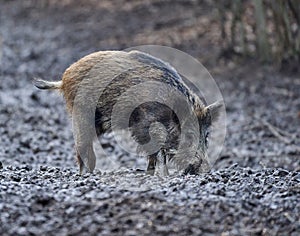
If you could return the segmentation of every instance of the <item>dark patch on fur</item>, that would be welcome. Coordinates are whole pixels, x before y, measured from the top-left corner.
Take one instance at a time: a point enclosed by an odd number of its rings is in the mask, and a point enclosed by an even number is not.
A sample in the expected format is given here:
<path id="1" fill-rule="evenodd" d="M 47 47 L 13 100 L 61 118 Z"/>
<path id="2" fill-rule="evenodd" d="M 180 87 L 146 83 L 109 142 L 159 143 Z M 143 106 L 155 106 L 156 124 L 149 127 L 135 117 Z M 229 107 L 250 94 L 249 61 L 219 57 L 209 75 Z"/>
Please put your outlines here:
<path id="1" fill-rule="evenodd" d="M 152 56 L 151 55 L 139 52 L 134 52 L 129 54 L 131 55 L 131 56 L 139 62 L 140 62 L 148 66 L 149 65 L 154 67 L 155 68 L 160 69 L 164 71 L 169 71 L 170 74 L 172 74 L 172 78 L 173 78 L 177 80 L 182 81 L 181 77 L 179 75 L 171 66 L 159 59 Z"/>
<path id="2" fill-rule="evenodd" d="M 191 94 L 191 92 L 189 88 L 184 84 L 183 80 L 180 76 L 171 66 L 160 60 L 147 54 L 141 53 L 132 53 L 131 55 L 140 62 L 144 63 L 146 65 L 150 65 L 154 68 L 163 72 L 163 78 L 160 80 L 172 86 L 182 93 L 183 94 L 184 94 L 191 104 L 195 105 L 195 95 Z"/>
<path id="3" fill-rule="evenodd" d="M 171 149 L 169 148 L 173 148 L 177 149 L 179 143 L 179 139 L 181 131 L 179 119 L 173 110 L 166 105 L 158 102 L 148 102 L 142 104 L 136 108 L 132 113 L 129 121 L 129 125 L 132 129 L 133 135 L 138 141 L 140 144 L 144 144 L 150 141 L 149 129 L 151 124 L 155 122 L 158 122 L 164 126 L 168 133 L 166 140 L 165 147 Z M 172 132 L 172 131 L 175 125 L 177 129 L 176 133 Z"/>

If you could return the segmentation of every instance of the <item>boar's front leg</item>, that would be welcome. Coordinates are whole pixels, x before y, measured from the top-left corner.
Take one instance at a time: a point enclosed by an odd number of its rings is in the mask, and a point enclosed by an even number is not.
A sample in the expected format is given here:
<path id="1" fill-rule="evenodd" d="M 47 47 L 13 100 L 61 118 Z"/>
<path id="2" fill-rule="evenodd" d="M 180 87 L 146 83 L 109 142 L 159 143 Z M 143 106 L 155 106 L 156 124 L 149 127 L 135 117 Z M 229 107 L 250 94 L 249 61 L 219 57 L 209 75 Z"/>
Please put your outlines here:
<path id="1" fill-rule="evenodd" d="M 153 155 L 148 156 L 148 161 L 147 172 L 146 170 L 147 174 L 152 175 L 154 175 L 156 163 L 156 154 L 151 154 Z"/>
<path id="2" fill-rule="evenodd" d="M 166 150 L 162 149 L 158 152 L 157 156 L 157 160 L 156 169 L 155 173 L 160 176 L 168 176 L 169 174 L 169 172 L 166 164 L 167 160 L 167 156 L 165 151 Z"/>

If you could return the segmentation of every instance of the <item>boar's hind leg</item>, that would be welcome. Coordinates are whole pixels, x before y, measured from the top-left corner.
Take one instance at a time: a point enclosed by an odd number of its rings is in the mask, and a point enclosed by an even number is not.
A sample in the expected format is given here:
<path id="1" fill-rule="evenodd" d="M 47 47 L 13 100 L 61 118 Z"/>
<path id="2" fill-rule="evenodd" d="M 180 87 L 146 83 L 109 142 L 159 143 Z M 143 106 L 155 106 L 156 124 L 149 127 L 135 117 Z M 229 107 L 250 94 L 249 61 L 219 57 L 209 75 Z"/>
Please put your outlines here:
<path id="1" fill-rule="evenodd" d="M 86 172 L 86 169 L 84 168 L 84 164 L 82 160 L 78 151 L 76 151 L 77 162 L 79 166 L 79 173 L 80 175 Z"/>
<path id="2" fill-rule="evenodd" d="M 76 144 L 76 154 L 79 166 L 79 173 L 80 175 L 86 173 L 90 172 L 90 174 L 94 170 L 96 162 L 96 157 L 93 148 L 93 143 L 92 141 L 88 142 L 79 142 L 79 140 L 75 140 Z"/>
<path id="3" fill-rule="evenodd" d="M 72 118 L 73 116 L 73 131 L 79 167 L 80 174 L 88 172 L 93 172 L 96 164 L 96 157 L 93 148 L 93 141 L 96 135 L 95 126 L 95 119 L 94 112 L 92 108 L 90 108 L 94 106 L 85 106 L 81 105 L 81 106 L 78 105 L 73 107 Z"/>

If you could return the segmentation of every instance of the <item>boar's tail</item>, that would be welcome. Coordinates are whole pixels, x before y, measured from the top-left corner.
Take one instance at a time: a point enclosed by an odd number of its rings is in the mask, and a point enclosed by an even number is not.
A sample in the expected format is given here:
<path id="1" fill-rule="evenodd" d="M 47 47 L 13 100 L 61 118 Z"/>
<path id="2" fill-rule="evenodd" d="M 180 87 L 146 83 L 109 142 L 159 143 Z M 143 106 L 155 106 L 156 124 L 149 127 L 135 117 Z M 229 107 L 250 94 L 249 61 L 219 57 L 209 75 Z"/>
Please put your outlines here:
<path id="1" fill-rule="evenodd" d="M 37 88 L 42 89 L 60 89 L 62 85 L 62 81 L 46 81 L 38 78 L 34 78 L 33 81 L 33 83 Z"/>

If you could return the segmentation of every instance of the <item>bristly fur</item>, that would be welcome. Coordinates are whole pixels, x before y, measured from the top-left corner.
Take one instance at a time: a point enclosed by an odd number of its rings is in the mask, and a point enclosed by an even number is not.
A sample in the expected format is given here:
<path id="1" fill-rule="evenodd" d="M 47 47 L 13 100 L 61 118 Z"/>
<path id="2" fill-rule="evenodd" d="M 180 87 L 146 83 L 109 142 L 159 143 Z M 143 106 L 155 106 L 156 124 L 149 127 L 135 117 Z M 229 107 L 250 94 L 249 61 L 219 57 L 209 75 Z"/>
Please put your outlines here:
<path id="1" fill-rule="evenodd" d="M 192 92 L 184 82 L 175 69 L 168 64 L 150 55 L 137 51 L 126 52 L 122 51 L 101 51 L 90 54 L 84 57 L 70 66 L 64 73 L 61 81 L 51 82 L 40 79 L 34 79 L 33 83 L 37 88 L 44 89 L 58 89 L 62 92 L 66 102 L 68 112 L 72 115 L 75 98 L 80 101 L 77 109 L 81 115 L 80 119 L 84 121 L 87 108 L 93 104 L 89 102 L 89 97 L 95 97 L 102 90 L 102 94 L 96 102 L 95 121 L 96 135 L 100 135 L 111 130 L 111 121 L 112 109 L 121 95 L 131 87 L 151 81 L 155 82 L 159 82 L 171 87 L 181 94 L 186 99 L 186 103 L 196 115 L 199 121 L 200 131 L 200 135 L 204 135 L 204 130 L 210 124 L 200 124 L 204 122 L 211 123 L 206 119 L 208 116 L 208 110 L 196 94 Z M 196 162 L 197 158 L 189 158 L 193 161 L 192 168 L 189 162 L 187 153 L 177 160 L 172 157 L 170 150 L 177 148 L 181 131 L 179 120 L 171 109 L 161 104 L 154 102 L 140 105 L 132 114 L 131 120 L 129 121 L 131 130 L 133 135 L 138 142 L 143 144 L 149 142 L 149 128 L 152 123 L 158 122 L 164 125 L 168 133 L 166 140 L 166 144 L 156 153 L 149 156 L 149 162 L 148 169 L 153 169 L 153 165 L 159 162 L 158 157 L 167 152 L 168 159 L 178 163 L 181 168 L 186 168 L 187 173 L 193 173 L 197 170 L 203 173 L 202 163 L 206 163 L 205 155 L 201 155 L 200 159 Z M 80 134 L 75 140 L 78 162 L 80 166 L 80 173 L 85 170 L 92 172 L 95 166 L 95 156 L 92 146 L 92 138 Z M 142 96 L 145 96 L 152 91 L 138 91 L 135 97 L 138 99 Z M 199 153 L 204 153 L 205 151 L 203 142 L 201 142 L 202 147 Z M 174 104 L 184 106 L 178 99 Z M 210 110 L 211 114 L 215 114 L 215 110 Z M 73 128 L 82 131 L 80 127 Z M 126 104 L 122 109 L 127 110 Z M 201 136 L 200 141 L 206 138 Z M 171 100 L 168 96 L 163 98 Z M 125 103 L 133 101 L 127 101 L 125 97 Z M 158 140 L 161 134 L 157 134 Z M 84 157 L 79 155 L 79 153 L 85 155 Z M 160 96 L 165 96 L 164 92 Z M 110 80 L 109 84 L 105 83 Z M 84 90 L 80 89 L 85 86 Z M 157 160 L 154 160 L 156 155 Z"/>

